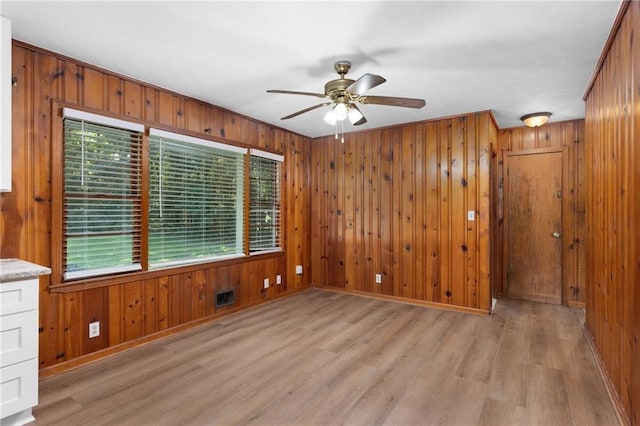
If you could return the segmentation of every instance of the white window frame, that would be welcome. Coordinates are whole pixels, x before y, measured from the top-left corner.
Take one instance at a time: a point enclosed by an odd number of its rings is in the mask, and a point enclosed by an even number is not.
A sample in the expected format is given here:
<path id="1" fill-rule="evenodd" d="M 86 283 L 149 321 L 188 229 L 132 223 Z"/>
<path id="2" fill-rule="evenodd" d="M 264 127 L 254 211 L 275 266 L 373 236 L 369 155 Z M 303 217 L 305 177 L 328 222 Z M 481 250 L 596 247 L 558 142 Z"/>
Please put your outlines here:
<path id="1" fill-rule="evenodd" d="M 149 270 L 156 269 L 213 261 L 240 258 L 245 256 L 243 245 L 244 237 L 244 201 L 245 195 L 242 189 L 244 184 L 245 175 L 250 171 L 247 170 L 238 170 L 237 183 L 236 192 L 242 194 L 242 198 L 238 199 L 236 207 L 236 246 L 241 248 L 241 252 L 227 255 L 220 255 L 189 259 L 183 259 L 152 263 L 149 260 Z M 225 151 L 243 155 L 247 155 L 248 149 L 236 146 L 190 136 L 151 127 L 149 130 L 149 136 L 192 144 Z M 149 229 L 147 234 L 150 235 Z"/>
<path id="2" fill-rule="evenodd" d="M 249 243 L 249 253 L 252 255 L 256 255 L 274 252 L 279 252 L 283 251 L 282 242 L 283 223 L 282 212 L 282 184 L 278 187 L 279 195 L 279 199 L 280 207 L 278 212 L 278 228 L 274 230 L 273 239 L 277 241 L 280 246 L 271 248 L 252 251 L 251 248 L 251 230 L 250 228 L 248 237 Z M 274 153 L 257 149 L 251 148 L 248 155 L 273 160 L 280 163 L 280 177 L 282 180 L 282 176 L 284 164 L 284 156 L 279 154 Z M 247 212 L 249 223 L 250 225 L 251 204 L 251 200 L 249 200 L 249 207 Z M 248 193 L 250 193 L 250 187 L 251 183 L 249 183 Z M 251 170 L 248 171 L 250 181 Z M 277 233 L 281 234 L 278 240 L 277 237 Z"/>
<path id="3" fill-rule="evenodd" d="M 105 116 L 65 107 L 63 110 L 63 130 L 64 128 L 64 119 L 68 119 L 67 118 L 120 129 L 144 134 L 144 125 L 137 123 Z M 63 280 L 67 281 L 113 274 L 119 273 L 141 271 L 142 267 L 141 263 L 134 263 L 130 265 L 99 268 L 77 271 L 68 271 L 64 270 L 68 265 L 63 264 Z M 63 225 L 66 219 L 63 209 L 62 217 Z M 66 142 L 63 134 L 63 148 Z M 63 182 L 67 179 L 63 172 Z M 62 193 L 64 198 L 65 192 L 63 187 Z M 63 242 L 65 238 L 63 235 Z M 145 213 L 141 212 L 141 215 Z"/>

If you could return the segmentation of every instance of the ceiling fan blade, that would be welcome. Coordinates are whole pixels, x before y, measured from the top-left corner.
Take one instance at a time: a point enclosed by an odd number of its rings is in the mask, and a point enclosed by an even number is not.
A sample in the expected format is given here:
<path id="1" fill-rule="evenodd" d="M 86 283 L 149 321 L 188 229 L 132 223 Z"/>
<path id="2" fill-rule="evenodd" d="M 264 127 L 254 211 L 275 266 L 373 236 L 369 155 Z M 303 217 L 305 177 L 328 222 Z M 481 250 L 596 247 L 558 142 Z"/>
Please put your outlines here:
<path id="1" fill-rule="evenodd" d="M 358 99 L 358 101 L 364 104 L 372 104 L 393 106 L 402 107 L 414 108 L 418 109 L 424 107 L 426 104 L 425 100 L 421 99 L 409 98 L 394 97 L 380 96 L 363 96 Z"/>
<path id="2" fill-rule="evenodd" d="M 284 120 L 292 118 L 302 114 L 316 109 L 325 106 L 330 105 L 333 103 L 331 102 L 325 102 L 327 103 L 323 103 L 312 106 L 296 112 L 286 116 L 282 117 L 281 120 Z"/>
<path id="3" fill-rule="evenodd" d="M 387 81 L 386 79 L 378 75 L 366 73 L 346 88 L 347 91 L 357 95 L 361 95 L 367 91 Z"/>
<path id="4" fill-rule="evenodd" d="M 279 90 L 267 90 L 267 93 L 289 94 L 301 95 L 318 97 L 321 98 L 329 98 L 327 95 L 318 93 L 306 92 L 297 91 Z"/>

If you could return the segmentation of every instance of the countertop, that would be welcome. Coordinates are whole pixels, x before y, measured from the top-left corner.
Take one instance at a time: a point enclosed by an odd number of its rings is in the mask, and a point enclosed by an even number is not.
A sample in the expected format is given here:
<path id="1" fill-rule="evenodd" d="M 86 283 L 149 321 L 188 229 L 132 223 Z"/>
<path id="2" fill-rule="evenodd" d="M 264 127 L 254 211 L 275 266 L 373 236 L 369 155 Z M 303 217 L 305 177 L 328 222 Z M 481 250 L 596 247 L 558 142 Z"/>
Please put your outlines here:
<path id="1" fill-rule="evenodd" d="M 18 259 L 0 259 L 0 282 L 14 281 L 32 278 L 42 275 L 47 275 L 51 273 L 51 269 L 47 267 L 42 266 L 29 262 Z"/>

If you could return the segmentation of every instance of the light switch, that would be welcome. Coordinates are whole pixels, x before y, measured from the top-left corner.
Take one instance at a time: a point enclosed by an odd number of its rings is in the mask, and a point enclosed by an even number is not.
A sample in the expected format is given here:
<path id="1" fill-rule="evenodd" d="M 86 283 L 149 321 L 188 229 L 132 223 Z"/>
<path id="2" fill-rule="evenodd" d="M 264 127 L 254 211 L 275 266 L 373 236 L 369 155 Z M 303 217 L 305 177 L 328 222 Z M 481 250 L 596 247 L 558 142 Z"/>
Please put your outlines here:
<path id="1" fill-rule="evenodd" d="M 468 221 L 475 221 L 475 211 L 473 210 L 468 210 L 467 217 Z"/>

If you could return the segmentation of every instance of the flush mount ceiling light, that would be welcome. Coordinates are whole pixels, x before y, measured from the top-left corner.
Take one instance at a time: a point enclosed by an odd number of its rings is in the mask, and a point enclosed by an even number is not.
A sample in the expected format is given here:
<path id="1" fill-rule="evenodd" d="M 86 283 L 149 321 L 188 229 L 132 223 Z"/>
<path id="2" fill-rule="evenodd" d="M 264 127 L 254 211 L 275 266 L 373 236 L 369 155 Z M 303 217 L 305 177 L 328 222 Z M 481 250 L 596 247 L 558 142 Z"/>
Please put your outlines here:
<path id="1" fill-rule="evenodd" d="M 549 118 L 552 114 L 549 112 L 538 112 L 536 113 L 527 114 L 521 117 L 522 122 L 529 127 L 539 127 L 543 125 L 547 122 Z"/>

